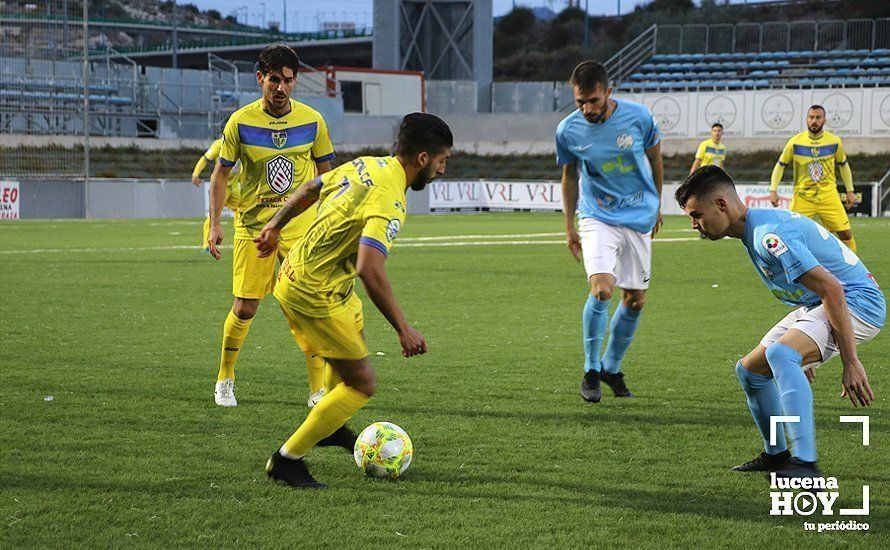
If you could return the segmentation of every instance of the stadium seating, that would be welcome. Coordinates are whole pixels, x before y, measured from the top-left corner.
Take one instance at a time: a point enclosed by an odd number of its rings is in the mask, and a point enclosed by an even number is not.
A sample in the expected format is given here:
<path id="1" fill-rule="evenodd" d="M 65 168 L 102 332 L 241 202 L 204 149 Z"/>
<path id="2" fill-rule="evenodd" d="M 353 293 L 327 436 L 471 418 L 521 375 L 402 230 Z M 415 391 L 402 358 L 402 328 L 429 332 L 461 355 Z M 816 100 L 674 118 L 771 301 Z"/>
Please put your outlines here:
<path id="1" fill-rule="evenodd" d="M 781 88 L 890 86 L 890 49 L 869 50 L 799 51 L 776 52 L 656 54 L 637 67 L 633 73 L 617 86 L 623 91 L 637 92 L 699 90 L 731 90 Z"/>

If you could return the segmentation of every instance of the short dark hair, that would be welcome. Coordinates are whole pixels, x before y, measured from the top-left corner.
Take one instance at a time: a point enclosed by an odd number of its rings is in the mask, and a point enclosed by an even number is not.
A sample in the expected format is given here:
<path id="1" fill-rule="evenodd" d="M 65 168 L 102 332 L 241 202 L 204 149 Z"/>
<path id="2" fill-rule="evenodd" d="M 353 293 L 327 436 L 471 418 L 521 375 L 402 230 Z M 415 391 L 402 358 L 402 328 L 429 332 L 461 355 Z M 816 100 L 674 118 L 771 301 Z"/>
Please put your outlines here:
<path id="1" fill-rule="evenodd" d="M 569 82 L 570 85 L 577 86 L 580 90 L 590 92 L 596 89 L 597 86 L 601 86 L 605 90 L 609 88 L 609 78 L 608 73 L 604 65 L 597 61 L 586 60 L 580 63 L 573 69 Z"/>
<path id="2" fill-rule="evenodd" d="M 689 175 L 685 180 L 678 188 L 675 193 L 675 198 L 681 208 L 685 208 L 686 204 L 690 198 L 695 197 L 700 198 L 709 196 L 716 190 L 722 187 L 735 189 L 734 182 L 727 172 L 718 166 L 714 165 L 707 165 L 699 168 Z"/>
<path id="3" fill-rule="evenodd" d="M 711 125 L 711 127 L 712 129 L 716 127 L 723 129 L 724 127 L 721 122 L 716 122 Z"/>
<path id="4" fill-rule="evenodd" d="M 453 138 L 451 130 L 445 122 L 437 116 L 425 113 L 415 112 L 407 115 L 403 118 L 400 126 L 396 151 L 398 155 L 411 159 L 421 152 L 426 152 L 432 155 L 437 155 L 445 149 L 453 146 Z"/>
<path id="5" fill-rule="evenodd" d="M 816 110 L 814 109 L 822 110 L 823 113 L 826 113 L 826 111 L 824 107 L 818 104 L 814 104 L 809 107 L 808 110 Z"/>
<path id="6" fill-rule="evenodd" d="M 265 47 L 260 53 L 258 61 L 258 71 L 265 75 L 281 69 L 287 67 L 294 71 L 295 76 L 298 73 L 300 65 L 299 57 L 291 47 L 283 43 L 276 43 Z"/>

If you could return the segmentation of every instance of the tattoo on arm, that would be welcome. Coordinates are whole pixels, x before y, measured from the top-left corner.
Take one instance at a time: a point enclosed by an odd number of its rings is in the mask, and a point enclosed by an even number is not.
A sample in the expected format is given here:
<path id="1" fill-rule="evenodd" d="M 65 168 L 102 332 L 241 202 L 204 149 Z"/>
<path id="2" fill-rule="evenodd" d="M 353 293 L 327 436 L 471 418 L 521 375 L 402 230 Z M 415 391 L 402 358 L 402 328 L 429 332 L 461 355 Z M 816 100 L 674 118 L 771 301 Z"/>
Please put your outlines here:
<path id="1" fill-rule="evenodd" d="M 306 210 L 318 200 L 322 183 L 320 178 L 316 178 L 301 185 L 292 193 L 286 202 L 278 211 L 272 219 L 271 222 L 277 229 L 281 229 L 292 219 Z"/>

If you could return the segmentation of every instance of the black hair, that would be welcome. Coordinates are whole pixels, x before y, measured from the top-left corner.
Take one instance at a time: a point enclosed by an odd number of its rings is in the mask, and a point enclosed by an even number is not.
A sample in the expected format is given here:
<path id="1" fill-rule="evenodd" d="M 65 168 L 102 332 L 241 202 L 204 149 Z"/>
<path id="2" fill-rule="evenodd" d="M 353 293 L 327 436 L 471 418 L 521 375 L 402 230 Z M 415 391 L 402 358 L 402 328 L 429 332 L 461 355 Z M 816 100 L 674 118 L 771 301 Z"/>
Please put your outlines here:
<path id="1" fill-rule="evenodd" d="M 581 91 L 590 92 L 594 91 L 597 86 L 601 86 L 604 91 L 609 88 L 609 78 L 608 73 L 604 65 L 600 62 L 587 60 L 580 63 L 573 69 L 569 82 L 570 85 L 578 87 Z"/>
<path id="2" fill-rule="evenodd" d="M 814 109 L 822 110 L 823 114 L 827 113 L 826 112 L 825 108 L 822 106 L 818 104 L 814 104 L 809 107 L 808 110 L 816 110 Z"/>
<path id="3" fill-rule="evenodd" d="M 425 113 L 415 112 L 405 116 L 400 125 L 396 150 L 397 154 L 406 158 L 412 158 L 421 152 L 426 152 L 433 156 L 439 154 L 445 149 L 453 146 L 453 138 L 451 130 L 445 122 L 437 116 Z"/>
<path id="4" fill-rule="evenodd" d="M 295 77 L 299 70 L 300 64 L 299 57 L 291 47 L 283 43 L 276 43 L 265 47 L 260 53 L 258 61 L 258 71 L 265 75 L 278 71 L 285 67 L 287 67 L 293 70 Z"/>
<path id="5" fill-rule="evenodd" d="M 681 208 L 685 208 L 686 204 L 690 198 L 695 197 L 699 198 L 708 196 L 718 189 L 723 188 L 730 188 L 735 190 L 734 182 L 727 172 L 718 166 L 714 165 L 707 165 L 699 168 L 689 175 L 676 191 L 675 198 Z"/>
<path id="6" fill-rule="evenodd" d="M 716 122 L 711 125 L 711 127 L 712 129 L 716 127 L 723 129 L 724 127 L 721 122 Z"/>

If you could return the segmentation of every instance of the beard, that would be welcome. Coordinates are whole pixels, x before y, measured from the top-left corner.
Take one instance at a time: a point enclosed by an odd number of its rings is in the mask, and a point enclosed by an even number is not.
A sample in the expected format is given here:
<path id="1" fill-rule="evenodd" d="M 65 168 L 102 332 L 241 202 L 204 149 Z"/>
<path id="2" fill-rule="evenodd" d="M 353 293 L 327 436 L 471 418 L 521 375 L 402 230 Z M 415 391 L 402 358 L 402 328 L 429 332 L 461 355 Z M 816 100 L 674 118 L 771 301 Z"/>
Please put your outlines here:
<path id="1" fill-rule="evenodd" d="M 822 132 L 824 125 L 817 125 L 813 124 L 808 127 L 808 129 L 812 134 L 816 135 Z"/>
<path id="2" fill-rule="evenodd" d="M 413 182 L 411 183 L 410 188 L 415 191 L 422 191 L 437 175 L 435 169 L 434 171 L 431 166 L 417 174 Z"/>
<path id="3" fill-rule="evenodd" d="M 605 116 L 608 106 L 608 101 L 605 101 L 602 109 L 597 113 L 592 113 L 589 115 L 585 114 L 584 116 L 587 121 L 591 123 L 601 123 Z"/>

